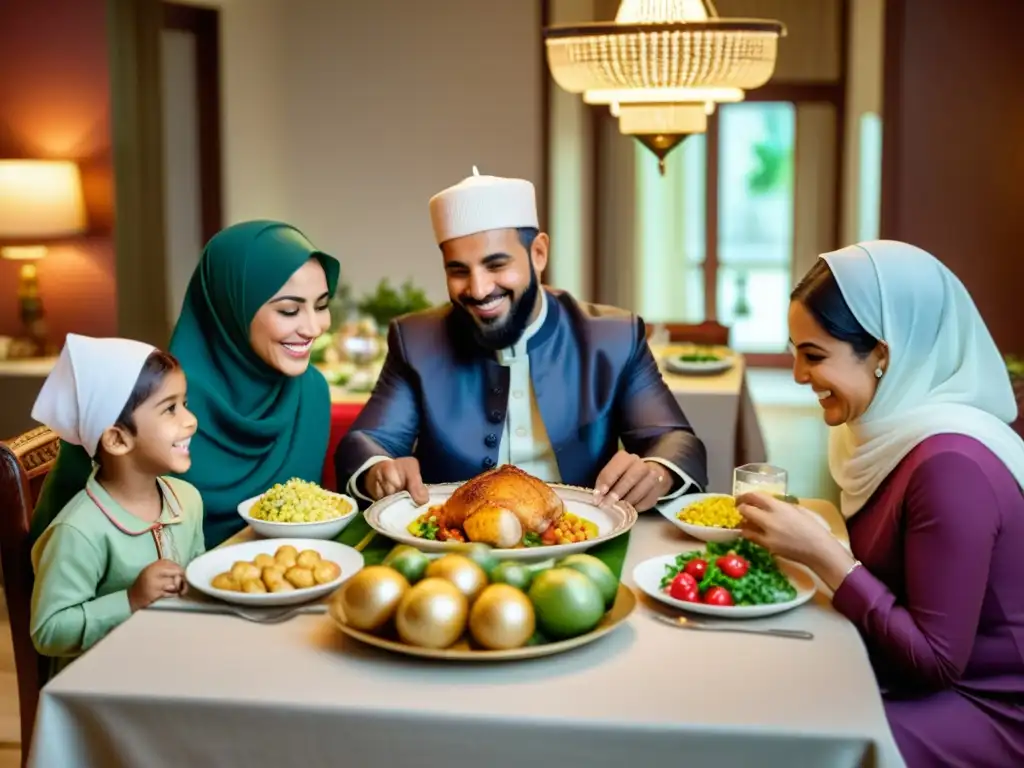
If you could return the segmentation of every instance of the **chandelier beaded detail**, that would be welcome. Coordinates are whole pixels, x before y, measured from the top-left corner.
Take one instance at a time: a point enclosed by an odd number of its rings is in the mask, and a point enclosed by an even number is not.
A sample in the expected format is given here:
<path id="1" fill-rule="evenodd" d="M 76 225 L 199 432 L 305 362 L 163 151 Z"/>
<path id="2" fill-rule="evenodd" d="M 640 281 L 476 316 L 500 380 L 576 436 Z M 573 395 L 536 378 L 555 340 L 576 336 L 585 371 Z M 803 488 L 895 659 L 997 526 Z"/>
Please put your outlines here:
<path id="1" fill-rule="evenodd" d="M 717 103 L 742 101 L 745 92 L 764 85 L 774 73 L 779 38 L 785 35 L 785 25 L 775 20 L 720 18 L 711 0 L 622 0 L 614 22 L 554 26 L 544 29 L 548 65 L 557 84 L 569 93 L 582 94 L 586 104 L 607 104 L 618 119 L 621 133 L 634 136 L 657 156 L 662 174 L 666 155 L 689 135 L 704 132 Z"/>

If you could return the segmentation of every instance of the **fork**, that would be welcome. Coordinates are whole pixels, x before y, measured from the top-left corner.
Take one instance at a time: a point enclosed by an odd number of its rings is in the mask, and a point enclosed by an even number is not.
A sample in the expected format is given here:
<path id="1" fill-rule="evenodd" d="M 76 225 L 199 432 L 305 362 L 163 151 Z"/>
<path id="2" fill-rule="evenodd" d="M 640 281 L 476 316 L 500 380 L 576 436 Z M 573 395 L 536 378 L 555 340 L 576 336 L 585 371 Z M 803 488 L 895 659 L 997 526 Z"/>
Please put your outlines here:
<path id="1" fill-rule="evenodd" d="M 810 631 L 775 628 L 758 628 L 727 624 L 707 624 L 696 622 L 683 616 L 671 617 L 660 614 L 652 614 L 653 619 L 677 628 L 716 632 L 728 632 L 763 635 L 808 640 L 813 639 L 814 635 Z"/>

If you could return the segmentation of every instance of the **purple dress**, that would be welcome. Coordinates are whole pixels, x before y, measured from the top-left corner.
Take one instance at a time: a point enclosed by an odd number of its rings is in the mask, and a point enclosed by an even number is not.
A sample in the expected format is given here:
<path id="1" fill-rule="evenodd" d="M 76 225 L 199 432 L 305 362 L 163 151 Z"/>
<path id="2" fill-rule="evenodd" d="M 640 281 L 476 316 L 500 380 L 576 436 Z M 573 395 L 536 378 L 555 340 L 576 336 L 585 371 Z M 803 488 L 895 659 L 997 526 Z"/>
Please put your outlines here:
<path id="1" fill-rule="evenodd" d="M 980 442 L 966 436 L 945 434 L 926 439 L 904 458 L 848 526 L 852 551 L 865 567 L 853 570 L 834 594 L 834 607 L 856 624 L 866 644 L 883 694 L 887 716 L 898 745 L 909 767 L 1005 768 L 1024 765 L 1024 496 L 1006 466 Z"/>

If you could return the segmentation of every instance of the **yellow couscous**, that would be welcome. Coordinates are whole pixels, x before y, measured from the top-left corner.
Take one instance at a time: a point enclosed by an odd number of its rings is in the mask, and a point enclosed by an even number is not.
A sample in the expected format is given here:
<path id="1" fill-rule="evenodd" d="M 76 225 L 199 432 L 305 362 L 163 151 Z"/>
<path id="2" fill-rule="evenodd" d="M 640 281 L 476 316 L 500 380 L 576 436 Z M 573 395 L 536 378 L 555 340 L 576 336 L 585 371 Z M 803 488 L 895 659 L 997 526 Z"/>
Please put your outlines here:
<path id="1" fill-rule="evenodd" d="M 692 525 L 731 529 L 738 528 L 743 519 L 736 507 L 734 498 L 729 496 L 717 496 L 700 500 L 688 506 L 679 512 L 677 516 L 682 522 Z"/>
<path id="2" fill-rule="evenodd" d="M 271 522 L 294 523 L 321 522 L 341 517 L 352 511 L 350 503 L 339 496 L 328 492 L 316 484 L 293 478 L 282 484 L 277 484 L 267 491 L 251 509 L 249 514 L 252 518 Z"/>

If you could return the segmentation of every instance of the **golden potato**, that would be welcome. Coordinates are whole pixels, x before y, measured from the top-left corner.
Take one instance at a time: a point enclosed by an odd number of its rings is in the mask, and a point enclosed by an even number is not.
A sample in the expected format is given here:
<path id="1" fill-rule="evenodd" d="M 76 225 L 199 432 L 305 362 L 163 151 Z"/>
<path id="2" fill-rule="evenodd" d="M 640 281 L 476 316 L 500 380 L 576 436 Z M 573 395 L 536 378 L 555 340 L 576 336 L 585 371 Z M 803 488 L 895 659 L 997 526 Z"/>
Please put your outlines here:
<path id="1" fill-rule="evenodd" d="M 274 556 L 266 553 L 260 553 L 252 560 L 253 564 L 262 569 L 267 567 L 274 566 L 276 563 Z"/>
<path id="2" fill-rule="evenodd" d="M 281 545 L 276 551 L 274 557 L 279 563 L 284 558 L 295 559 L 298 555 L 297 549 L 291 545 Z"/>
<path id="3" fill-rule="evenodd" d="M 269 591 L 272 593 L 295 591 L 295 587 L 285 579 L 280 580 L 269 587 Z"/>
<path id="4" fill-rule="evenodd" d="M 278 582 L 284 580 L 284 574 L 286 569 L 282 566 L 278 565 L 272 565 L 262 569 L 262 574 L 261 574 L 263 582 L 269 587 Z"/>
<path id="5" fill-rule="evenodd" d="M 247 593 L 265 593 L 268 591 L 262 580 L 256 578 L 254 579 L 248 579 L 242 582 L 241 587 L 241 591 Z"/>
<path id="6" fill-rule="evenodd" d="M 240 583 L 250 579 L 257 579 L 261 577 L 260 568 L 250 562 L 242 561 L 238 561 L 233 564 L 231 571 L 231 575 Z"/>
<path id="7" fill-rule="evenodd" d="M 216 575 L 211 583 L 212 588 L 228 591 L 240 591 L 240 586 L 239 581 L 230 573 L 227 572 Z"/>
<path id="8" fill-rule="evenodd" d="M 313 573 L 310 569 L 294 566 L 285 571 L 285 579 L 295 587 L 299 589 L 309 588 L 315 585 Z"/>
<path id="9" fill-rule="evenodd" d="M 321 560 L 313 569 L 313 577 L 317 584 L 326 584 L 338 578 L 341 574 L 341 568 L 337 563 L 326 560 Z"/>
<path id="10" fill-rule="evenodd" d="M 296 565 L 300 567 L 312 570 L 322 559 L 320 555 L 317 551 L 307 549 L 298 554 L 296 561 Z"/>

